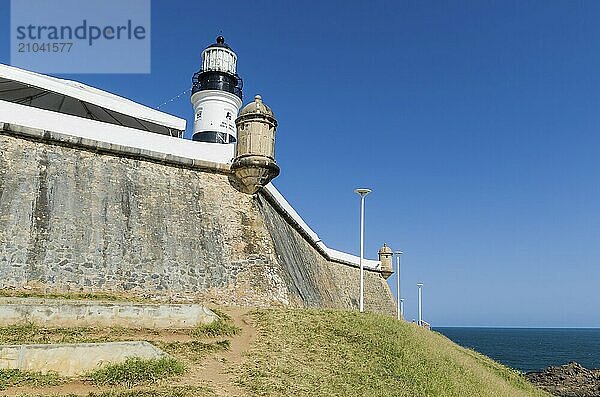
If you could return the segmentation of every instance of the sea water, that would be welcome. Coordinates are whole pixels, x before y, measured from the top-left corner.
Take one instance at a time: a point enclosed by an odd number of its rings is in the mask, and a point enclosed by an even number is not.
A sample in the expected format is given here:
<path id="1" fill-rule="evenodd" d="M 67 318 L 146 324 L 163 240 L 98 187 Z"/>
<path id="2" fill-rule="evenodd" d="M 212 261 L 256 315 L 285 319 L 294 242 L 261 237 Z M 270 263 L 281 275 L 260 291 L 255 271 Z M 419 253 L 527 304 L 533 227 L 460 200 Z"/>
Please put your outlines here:
<path id="1" fill-rule="evenodd" d="M 600 368 L 600 328 L 490 328 L 468 327 L 439 327 L 434 329 L 461 346 L 470 348 L 508 366 L 523 372 L 543 370 L 547 367 L 565 364 L 571 361 L 575 361 L 587 368 Z"/>

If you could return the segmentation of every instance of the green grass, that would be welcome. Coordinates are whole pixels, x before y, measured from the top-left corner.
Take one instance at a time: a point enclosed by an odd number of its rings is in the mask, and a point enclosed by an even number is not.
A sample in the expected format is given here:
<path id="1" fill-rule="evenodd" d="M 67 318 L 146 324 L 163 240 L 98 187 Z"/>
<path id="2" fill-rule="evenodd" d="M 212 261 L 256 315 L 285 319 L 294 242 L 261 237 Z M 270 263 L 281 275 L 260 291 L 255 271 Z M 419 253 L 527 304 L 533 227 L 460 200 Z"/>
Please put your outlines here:
<path id="1" fill-rule="evenodd" d="M 117 389 L 101 392 L 91 392 L 87 394 L 87 397 L 214 397 L 215 395 L 214 391 L 208 387 L 184 386 L 178 386 L 176 387 L 170 387 L 139 389 Z M 80 397 L 79 395 L 71 394 L 58 396 L 54 395 L 51 397 Z M 49 397 L 51 396 L 34 395 L 24 394 L 20 397 Z"/>
<path id="2" fill-rule="evenodd" d="M 203 387 L 184 386 L 182 387 L 178 387 L 144 390 L 113 390 L 100 393 L 92 393 L 88 394 L 88 397 L 211 397 L 215 396 L 214 392 L 211 388 Z"/>
<path id="3" fill-rule="evenodd" d="M 46 329 L 30 323 L 0 327 L 0 344 L 29 344 L 62 343 L 86 343 L 110 341 L 113 339 L 109 338 L 100 338 L 93 336 L 93 329 L 85 327 L 64 328 Z"/>
<path id="4" fill-rule="evenodd" d="M 146 302 L 150 302 L 150 300 L 142 297 L 116 294 L 95 292 L 96 293 L 88 292 L 67 292 L 61 293 L 45 292 L 37 290 L 24 291 L 18 290 L 0 289 L 0 297 L 27 298 L 54 299 L 79 300 L 110 301 Z"/>
<path id="5" fill-rule="evenodd" d="M 141 335 L 152 343 L 156 339 L 160 339 L 161 332 L 164 334 L 175 334 L 186 335 L 192 337 L 197 333 L 195 329 L 179 330 L 133 329 L 121 327 L 102 327 L 98 328 L 86 327 L 50 328 L 44 328 L 32 323 L 26 323 L 0 327 L 0 344 L 37 344 L 60 343 L 95 343 L 110 342 L 132 340 L 139 340 Z"/>
<path id="6" fill-rule="evenodd" d="M 229 350 L 230 346 L 230 340 L 224 340 L 208 343 L 195 340 L 191 341 L 161 342 L 154 343 L 160 348 L 170 354 L 184 358 L 194 363 L 199 363 L 210 354 L 216 352 Z"/>
<path id="7" fill-rule="evenodd" d="M 212 322 L 213 323 L 199 325 L 192 330 L 190 335 L 194 337 L 209 337 L 230 336 L 234 336 L 238 334 L 241 330 L 240 328 L 234 325 L 232 320 L 227 316 L 223 314 L 219 314 L 219 319 Z"/>
<path id="8" fill-rule="evenodd" d="M 57 385 L 65 381 L 57 374 L 52 372 L 44 374 L 39 372 L 26 372 L 15 369 L 0 369 L 0 390 L 4 390 L 9 387 L 14 386 L 27 386 L 36 387 Z"/>
<path id="9" fill-rule="evenodd" d="M 140 333 L 145 334 L 145 338 L 160 339 L 161 331 L 150 329 L 133 329 L 121 327 L 98 328 L 86 327 L 52 328 L 44 328 L 32 323 L 26 323 L 0 327 L 0 344 L 36 344 L 59 343 L 94 343 L 109 342 L 138 339 Z M 219 314 L 219 319 L 209 324 L 202 324 L 194 328 L 185 330 L 163 330 L 162 333 L 171 332 L 188 336 L 195 339 L 202 338 L 212 338 L 237 335 L 241 331 L 226 314 Z"/>
<path id="10" fill-rule="evenodd" d="M 155 359 L 144 359 L 132 357 L 127 359 L 124 363 L 114 364 L 109 364 L 91 372 L 88 375 L 89 379 L 96 384 L 101 385 L 111 385 L 133 387 L 133 386 L 147 384 L 171 377 L 182 375 L 186 369 L 182 363 L 171 357 L 166 357 Z"/>
<path id="11" fill-rule="evenodd" d="M 270 309 L 256 311 L 253 315 L 259 327 L 259 336 L 240 372 L 238 383 L 257 396 L 313 396 L 434 397 L 529 397 L 549 395 L 533 387 L 522 375 L 475 352 L 460 347 L 438 333 L 421 329 L 413 324 L 397 322 L 394 318 L 367 313 L 327 310 L 297 310 Z"/>

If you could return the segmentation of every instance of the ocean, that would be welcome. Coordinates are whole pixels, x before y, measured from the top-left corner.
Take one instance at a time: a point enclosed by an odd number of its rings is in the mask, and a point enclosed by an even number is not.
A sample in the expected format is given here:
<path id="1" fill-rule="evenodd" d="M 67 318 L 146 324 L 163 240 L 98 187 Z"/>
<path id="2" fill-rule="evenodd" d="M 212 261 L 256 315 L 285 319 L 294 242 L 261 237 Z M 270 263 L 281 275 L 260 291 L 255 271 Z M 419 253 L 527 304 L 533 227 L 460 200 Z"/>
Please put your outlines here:
<path id="1" fill-rule="evenodd" d="M 600 328 L 573 329 L 565 328 L 490 328 L 468 327 L 435 327 L 434 330 L 444 335 L 459 345 L 472 349 L 508 366 L 523 372 L 536 371 L 542 370 L 549 366 L 562 365 L 571 361 L 575 361 L 587 368 L 600 368 Z"/>

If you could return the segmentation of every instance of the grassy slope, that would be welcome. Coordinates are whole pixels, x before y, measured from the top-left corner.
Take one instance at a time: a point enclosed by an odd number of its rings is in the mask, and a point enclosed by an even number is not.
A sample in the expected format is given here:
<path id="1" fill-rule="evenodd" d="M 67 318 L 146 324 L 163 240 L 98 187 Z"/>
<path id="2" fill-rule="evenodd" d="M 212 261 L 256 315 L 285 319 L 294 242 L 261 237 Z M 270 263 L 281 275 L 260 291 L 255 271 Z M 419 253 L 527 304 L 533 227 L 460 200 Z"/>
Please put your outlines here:
<path id="1" fill-rule="evenodd" d="M 232 370 L 239 374 L 239 384 L 249 396 L 388 396 L 493 397 L 549 396 L 533 387 L 517 373 L 475 352 L 457 346 L 443 336 L 391 318 L 372 314 L 329 310 L 303 310 L 263 309 L 252 313 L 258 331 L 258 336 L 241 369 L 234 363 Z M 248 338 L 248 329 L 242 332 L 224 315 L 225 321 L 191 330 L 162 332 L 147 330 L 72 328 L 48 330 L 31 325 L 20 325 L 0 328 L 0 344 L 17 343 L 91 342 L 146 339 L 182 360 L 191 372 L 203 369 L 212 355 L 229 349 L 230 341 L 212 339 L 216 337 Z M 115 397 L 146 396 L 151 397 L 176 396 L 180 397 L 226 395 L 212 391 L 209 384 L 184 374 L 178 381 L 152 385 L 141 389 L 115 389 L 88 396 Z M 7 373 L 0 376 L 0 380 L 7 380 L 6 385 L 21 384 L 36 388 L 45 384 L 30 374 L 18 374 L 20 378 Z M 222 381 L 225 373 L 217 373 L 207 382 Z M 236 355 L 245 353 L 237 347 Z M 178 386 L 170 389 L 169 384 Z"/>
<path id="2" fill-rule="evenodd" d="M 440 334 L 421 329 L 412 324 L 398 322 L 392 318 L 372 314 L 327 310 L 270 310 L 255 311 L 254 317 L 259 328 L 259 337 L 242 369 L 239 382 L 244 388 L 261 396 L 427 396 L 492 397 L 549 396 L 531 385 L 519 374 L 473 351 L 459 347 Z"/>

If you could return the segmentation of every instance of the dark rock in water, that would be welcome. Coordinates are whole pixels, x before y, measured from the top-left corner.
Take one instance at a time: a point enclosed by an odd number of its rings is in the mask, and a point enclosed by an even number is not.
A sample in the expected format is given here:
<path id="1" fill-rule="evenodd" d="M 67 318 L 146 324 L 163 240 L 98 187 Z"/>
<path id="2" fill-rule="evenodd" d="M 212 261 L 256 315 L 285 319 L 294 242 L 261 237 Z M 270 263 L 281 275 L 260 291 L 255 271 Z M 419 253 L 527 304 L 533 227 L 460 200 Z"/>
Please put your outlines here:
<path id="1" fill-rule="evenodd" d="M 587 369 L 574 361 L 565 365 L 548 368 L 541 372 L 530 372 L 525 375 L 531 383 L 549 392 L 555 396 L 564 397 L 596 397 L 600 396 L 600 369 Z"/>

